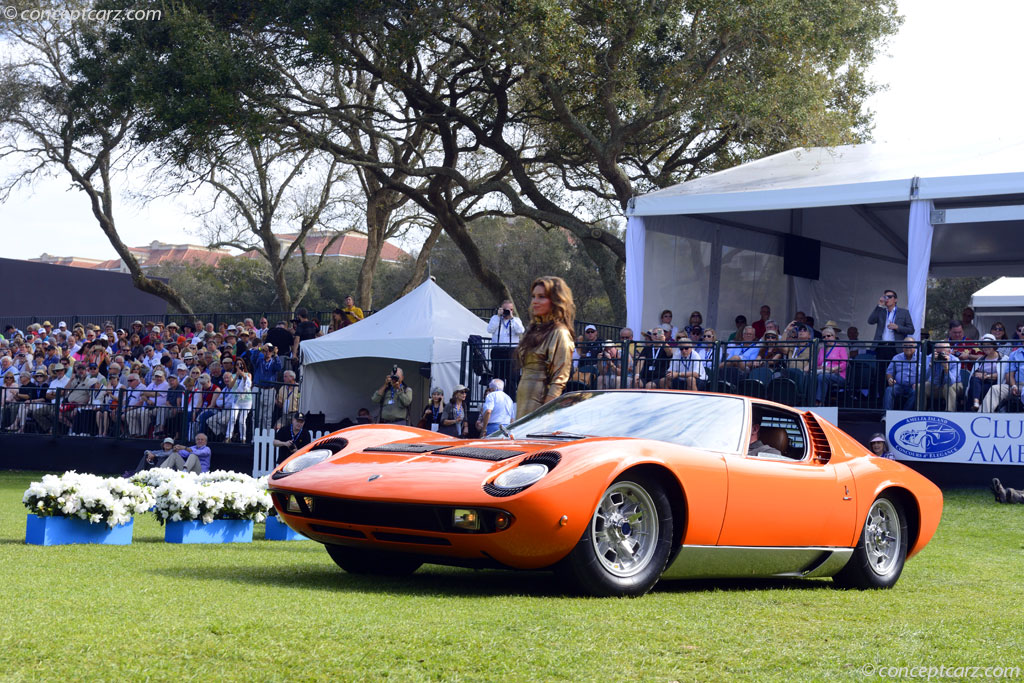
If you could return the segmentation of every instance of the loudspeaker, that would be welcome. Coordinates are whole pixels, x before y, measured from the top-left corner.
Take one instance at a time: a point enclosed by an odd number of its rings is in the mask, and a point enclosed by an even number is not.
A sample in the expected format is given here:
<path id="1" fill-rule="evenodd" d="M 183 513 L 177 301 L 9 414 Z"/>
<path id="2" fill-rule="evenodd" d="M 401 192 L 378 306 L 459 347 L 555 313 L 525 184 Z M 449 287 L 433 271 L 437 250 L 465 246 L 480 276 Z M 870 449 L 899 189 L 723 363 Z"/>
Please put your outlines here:
<path id="1" fill-rule="evenodd" d="M 784 274 L 814 280 L 818 280 L 820 276 L 820 263 L 821 241 L 796 235 L 786 235 L 784 245 L 784 261 L 783 268 Z"/>

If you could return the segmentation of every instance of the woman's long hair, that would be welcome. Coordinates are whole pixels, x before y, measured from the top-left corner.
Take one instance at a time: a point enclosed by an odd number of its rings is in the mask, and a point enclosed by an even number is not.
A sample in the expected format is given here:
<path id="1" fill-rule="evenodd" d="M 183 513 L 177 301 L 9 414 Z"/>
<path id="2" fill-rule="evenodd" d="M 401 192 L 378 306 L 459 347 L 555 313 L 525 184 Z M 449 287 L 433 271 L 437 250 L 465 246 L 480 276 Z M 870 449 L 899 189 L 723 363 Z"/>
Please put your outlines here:
<path id="1" fill-rule="evenodd" d="M 562 326 L 573 335 L 575 313 L 576 309 L 571 290 L 562 278 L 555 276 L 542 276 L 535 279 L 530 286 L 531 297 L 536 285 L 542 285 L 551 303 L 551 312 L 546 317 L 533 317 L 516 350 L 516 359 L 522 367 L 528 349 L 535 348 L 557 327 Z"/>

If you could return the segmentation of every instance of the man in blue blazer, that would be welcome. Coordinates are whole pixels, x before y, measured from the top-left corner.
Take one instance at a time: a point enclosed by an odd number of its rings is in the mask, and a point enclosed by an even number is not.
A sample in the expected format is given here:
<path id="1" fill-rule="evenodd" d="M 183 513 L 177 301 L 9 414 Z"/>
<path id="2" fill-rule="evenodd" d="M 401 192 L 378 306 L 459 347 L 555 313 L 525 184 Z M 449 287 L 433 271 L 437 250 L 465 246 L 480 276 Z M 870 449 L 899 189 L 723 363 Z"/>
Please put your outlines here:
<path id="1" fill-rule="evenodd" d="M 914 334 L 915 328 L 909 310 L 897 306 L 898 298 L 896 292 L 891 289 L 886 289 L 880 298 L 876 307 L 868 317 L 867 323 L 876 325 L 874 340 L 880 342 L 875 349 L 876 361 L 878 365 L 876 369 L 876 392 L 879 397 L 882 393 L 886 367 L 889 362 L 898 352 L 898 341 Z"/>

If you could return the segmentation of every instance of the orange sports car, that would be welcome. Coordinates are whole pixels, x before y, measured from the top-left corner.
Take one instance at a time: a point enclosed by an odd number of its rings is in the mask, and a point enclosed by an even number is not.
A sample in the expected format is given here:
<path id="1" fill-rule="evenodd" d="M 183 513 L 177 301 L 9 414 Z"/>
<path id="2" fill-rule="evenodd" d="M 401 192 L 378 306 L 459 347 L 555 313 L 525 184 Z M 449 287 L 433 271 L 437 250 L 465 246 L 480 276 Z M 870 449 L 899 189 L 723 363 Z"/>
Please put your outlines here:
<path id="1" fill-rule="evenodd" d="M 461 566 L 554 570 L 577 592 L 600 596 L 643 595 L 661 578 L 766 577 L 831 577 L 838 586 L 888 589 L 899 579 L 905 560 L 920 551 L 934 535 L 942 513 L 942 494 L 929 480 L 893 460 L 875 457 L 849 436 L 814 413 L 747 397 L 690 392 L 613 390 L 568 393 L 487 438 L 466 441 L 411 427 L 379 424 L 354 426 L 321 438 L 282 462 L 270 476 L 270 489 L 279 517 L 295 530 L 323 544 L 334 561 L 348 573 L 409 574 L 425 562 Z"/>

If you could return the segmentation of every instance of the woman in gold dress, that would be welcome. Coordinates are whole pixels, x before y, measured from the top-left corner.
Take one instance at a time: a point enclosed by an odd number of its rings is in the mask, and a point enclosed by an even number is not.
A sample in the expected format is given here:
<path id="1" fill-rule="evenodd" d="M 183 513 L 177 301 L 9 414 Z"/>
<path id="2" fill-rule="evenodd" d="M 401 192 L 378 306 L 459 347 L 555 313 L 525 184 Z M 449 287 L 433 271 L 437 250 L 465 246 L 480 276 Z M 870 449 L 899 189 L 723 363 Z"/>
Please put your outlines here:
<path id="1" fill-rule="evenodd" d="M 522 371 L 516 395 L 517 419 L 526 415 L 548 402 L 560 396 L 571 373 L 574 344 L 573 328 L 575 308 L 571 291 L 562 278 L 551 276 L 543 276 L 535 279 L 531 287 L 531 306 L 532 320 L 516 350 L 516 357 Z"/>

